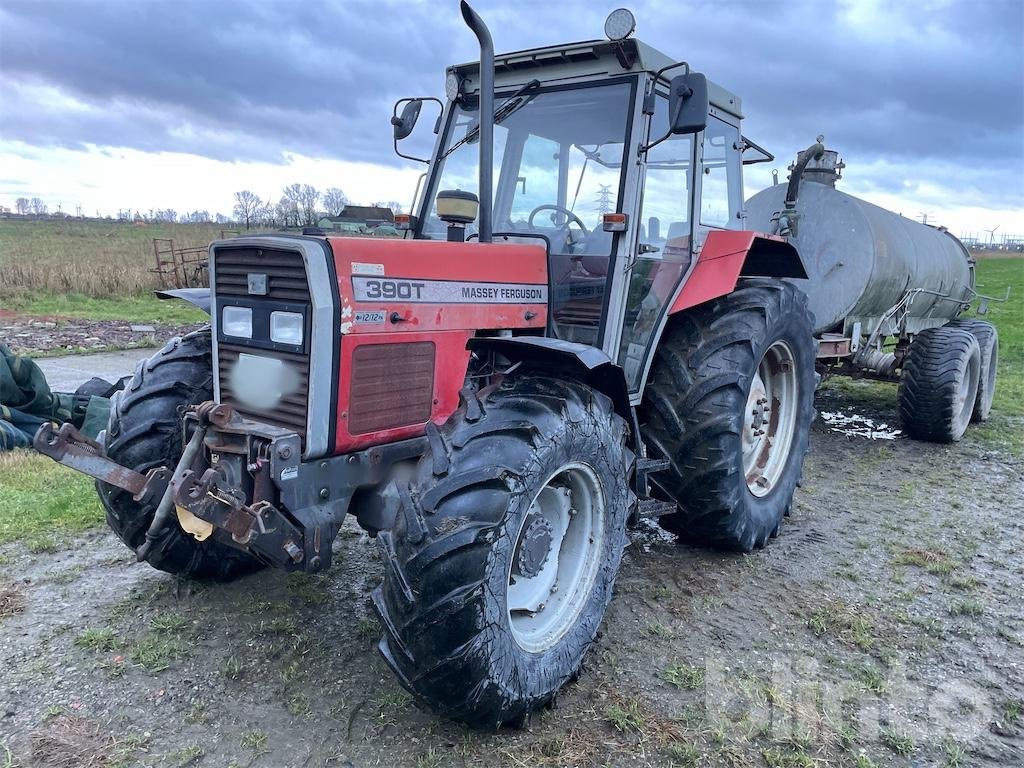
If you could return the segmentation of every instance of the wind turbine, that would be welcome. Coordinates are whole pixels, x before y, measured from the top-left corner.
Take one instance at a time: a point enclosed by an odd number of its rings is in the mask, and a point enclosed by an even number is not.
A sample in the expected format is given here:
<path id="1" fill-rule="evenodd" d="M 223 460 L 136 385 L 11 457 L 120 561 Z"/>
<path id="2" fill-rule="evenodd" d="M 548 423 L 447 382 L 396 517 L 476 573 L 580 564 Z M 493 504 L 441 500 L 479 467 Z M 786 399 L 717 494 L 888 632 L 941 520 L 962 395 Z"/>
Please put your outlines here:
<path id="1" fill-rule="evenodd" d="M 989 233 L 990 237 L 988 243 L 990 246 L 994 244 L 994 234 L 997 229 L 998 231 L 1000 224 L 995 227 L 987 230 L 982 230 Z"/>

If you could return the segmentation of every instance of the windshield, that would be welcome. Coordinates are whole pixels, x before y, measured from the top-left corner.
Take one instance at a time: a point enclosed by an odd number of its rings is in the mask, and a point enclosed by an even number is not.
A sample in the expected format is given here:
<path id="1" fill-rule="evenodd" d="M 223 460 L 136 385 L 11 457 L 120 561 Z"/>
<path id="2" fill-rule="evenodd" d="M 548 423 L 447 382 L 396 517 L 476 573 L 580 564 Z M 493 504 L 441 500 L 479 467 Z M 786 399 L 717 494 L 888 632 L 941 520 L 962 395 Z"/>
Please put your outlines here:
<path id="1" fill-rule="evenodd" d="M 632 90 L 630 81 L 605 82 L 595 85 L 545 90 L 529 89 L 514 98 L 500 93 L 496 100 L 498 117 L 494 129 L 494 232 L 543 235 L 550 241 L 552 254 L 610 257 L 612 242 L 611 233 L 603 232 L 601 214 L 617 210 Z M 439 190 L 458 189 L 478 193 L 479 149 L 477 131 L 479 112 L 476 98 L 454 109 L 425 211 L 422 234 L 426 238 L 445 239 L 447 226 L 436 217 L 435 198 Z M 467 226 L 467 237 L 476 234 L 476 224 Z"/>

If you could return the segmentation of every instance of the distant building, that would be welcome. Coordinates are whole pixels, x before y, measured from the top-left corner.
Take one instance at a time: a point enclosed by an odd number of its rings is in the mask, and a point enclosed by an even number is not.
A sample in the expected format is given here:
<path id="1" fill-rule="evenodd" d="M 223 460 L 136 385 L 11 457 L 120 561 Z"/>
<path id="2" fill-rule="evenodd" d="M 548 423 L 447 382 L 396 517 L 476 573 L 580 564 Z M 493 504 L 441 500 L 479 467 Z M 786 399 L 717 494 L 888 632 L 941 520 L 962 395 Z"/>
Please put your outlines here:
<path id="1" fill-rule="evenodd" d="M 355 226 L 361 226 L 369 228 L 373 228 L 382 224 L 394 224 L 394 213 L 390 208 L 384 207 L 347 205 L 338 216 L 326 216 L 319 219 L 318 226 L 325 231 L 350 229 Z"/>

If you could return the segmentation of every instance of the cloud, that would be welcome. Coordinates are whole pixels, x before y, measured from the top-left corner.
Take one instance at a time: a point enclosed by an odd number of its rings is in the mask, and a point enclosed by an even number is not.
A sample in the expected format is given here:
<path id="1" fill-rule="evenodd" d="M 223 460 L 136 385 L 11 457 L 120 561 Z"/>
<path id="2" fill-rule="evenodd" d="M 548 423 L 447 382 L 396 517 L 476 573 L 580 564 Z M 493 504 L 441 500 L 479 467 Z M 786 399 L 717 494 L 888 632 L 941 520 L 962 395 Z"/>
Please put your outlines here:
<path id="1" fill-rule="evenodd" d="M 371 2 L 364 0 L 310 4 L 267 2 L 61 2 L 7 0 L 0 11 L 0 104 L 0 136 L 9 142 L 77 150 L 107 146 L 150 152 L 185 153 L 225 162 L 286 163 L 289 154 L 397 167 L 387 122 L 394 99 L 411 94 L 440 94 L 445 65 L 476 58 L 475 38 L 463 27 L 455 2 Z M 745 134 L 777 153 L 779 168 L 820 133 L 848 158 L 848 177 L 891 193 L 905 188 L 908 179 L 952 190 L 971 189 L 972 202 L 1011 208 L 1024 197 L 1024 57 L 1020 44 L 1024 7 L 1018 0 L 925 0 L 911 4 L 864 0 L 770 3 L 739 0 L 659 0 L 633 4 L 640 38 L 667 53 L 683 58 L 744 98 Z M 606 10 L 588 2 L 480 2 L 476 6 L 491 25 L 498 50 L 511 50 L 600 36 Z M 751 178 L 764 178 L 768 170 L 760 167 Z"/>

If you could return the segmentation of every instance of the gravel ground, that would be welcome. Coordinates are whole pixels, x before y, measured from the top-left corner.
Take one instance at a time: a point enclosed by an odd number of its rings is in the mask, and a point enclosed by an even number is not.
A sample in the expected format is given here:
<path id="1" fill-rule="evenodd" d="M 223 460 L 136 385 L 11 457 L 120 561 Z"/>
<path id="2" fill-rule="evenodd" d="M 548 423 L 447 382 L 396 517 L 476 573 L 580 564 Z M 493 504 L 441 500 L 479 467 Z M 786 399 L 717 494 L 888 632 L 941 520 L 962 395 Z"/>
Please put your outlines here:
<path id="1" fill-rule="evenodd" d="M 163 324 L 134 324 L 122 321 L 88 320 L 81 319 L 28 317 L 5 311 L 0 311 L 0 341 L 8 345 L 17 353 L 57 355 L 143 347 L 157 347 L 165 339 L 197 329 L 203 324 L 183 326 Z"/>
<path id="2" fill-rule="evenodd" d="M 229 585 L 192 585 L 134 563 L 132 555 L 106 531 L 90 532 L 53 552 L 33 553 L 11 544 L 0 549 L 0 742 L 11 750 L 13 765 L 236 766 L 684 766 L 1024 766 L 1024 461 L 992 450 L 970 432 L 964 443 L 942 446 L 912 442 L 879 426 L 895 423 L 894 396 L 867 408 L 826 389 L 818 410 L 842 416 L 816 420 L 803 483 L 791 517 L 768 549 L 747 556 L 715 553 L 676 544 L 652 526 L 636 532 L 624 558 L 612 607 L 581 677 L 524 730 L 473 732 L 416 707 L 387 671 L 375 650 L 378 633 L 367 594 L 381 576 L 375 544 L 350 522 L 337 542 L 337 564 L 325 575 L 256 574 Z"/>

